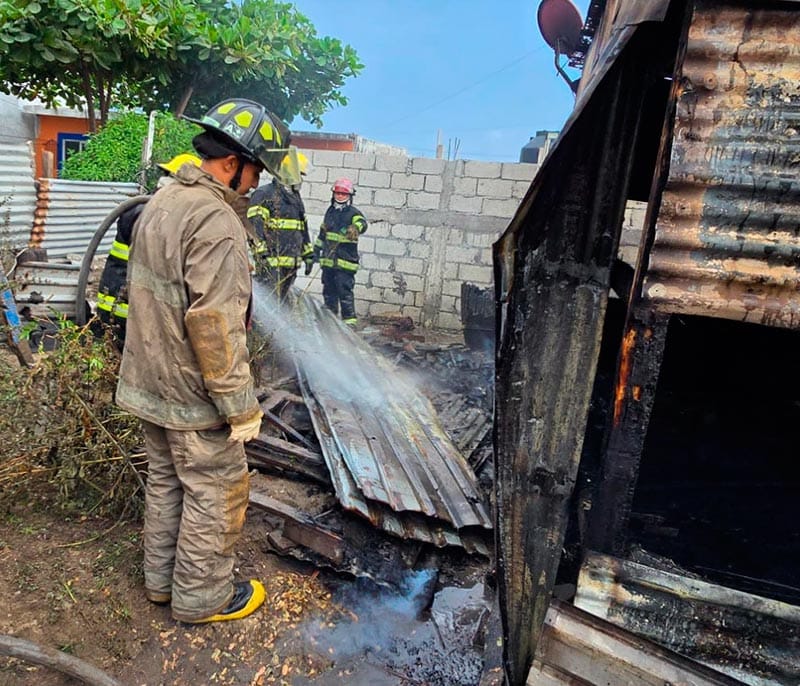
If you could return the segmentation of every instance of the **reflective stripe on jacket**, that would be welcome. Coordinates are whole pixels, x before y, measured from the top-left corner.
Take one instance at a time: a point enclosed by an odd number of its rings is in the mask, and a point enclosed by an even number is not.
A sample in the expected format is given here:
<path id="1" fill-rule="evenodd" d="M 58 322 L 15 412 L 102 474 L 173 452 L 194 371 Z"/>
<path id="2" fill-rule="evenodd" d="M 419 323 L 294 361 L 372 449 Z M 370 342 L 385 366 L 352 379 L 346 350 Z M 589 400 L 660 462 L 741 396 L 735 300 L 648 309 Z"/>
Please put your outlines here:
<path id="1" fill-rule="evenodd" d="M 256 235 L 256 240 L 252 246 L 257 268 L 265 266 L 271 268 L 296 268 L 305 260 L 309 260 L 312 255 L 304 204 L 299 193 L 291 188 L 273 181 L 260 187 L 253 193 L 247 213 Z"/>
<path id="2" fill-rule="evenodd" d="M 159 190 L 144 208 L 134 234 L 128 270 L 129 301 L 128 326 L 116 396 L 117 403 L 132 414 L 163 427 L 174 429 L 207 429 L 226 423 L 230 418 L 247 415 L 257 408 L 246 343 L 246 315 L 251 294 L 247 240 L 244 226 L 231 205 L 236 195 L 199 168 L 186 164 L 175 175 L 176 181 Z"/>
<path id="3" fill-rule="evenodd" d="M 347 205 L 341 208 L 331 205 L 325 214 L 319 235 L 314 244 L 314 253 L 321 266 L 325 268 L 336 268 L 355 273 L 358 269 L 359 257 L 357 246 L 358 240 L 353 241 L 347 237 L 347 230 L 351 225 L 356 227 L 359 235 L 363 234 L 367 228 L 367 221 L 358 209 L 352 205 Z"/>
<path id="4" fill-rule="evenodd" d="M 100 318 L 108 324 L 112 316 L 123 318 L 127 317 L 127 304 L 125 288 L 129 256 L 129 248 L 135 223 L 143 211 L 144 204 L 140 203 L 126 210 L 117 220 L 117 230 L 102 273 L 98 284 L 97 307 Z"/>

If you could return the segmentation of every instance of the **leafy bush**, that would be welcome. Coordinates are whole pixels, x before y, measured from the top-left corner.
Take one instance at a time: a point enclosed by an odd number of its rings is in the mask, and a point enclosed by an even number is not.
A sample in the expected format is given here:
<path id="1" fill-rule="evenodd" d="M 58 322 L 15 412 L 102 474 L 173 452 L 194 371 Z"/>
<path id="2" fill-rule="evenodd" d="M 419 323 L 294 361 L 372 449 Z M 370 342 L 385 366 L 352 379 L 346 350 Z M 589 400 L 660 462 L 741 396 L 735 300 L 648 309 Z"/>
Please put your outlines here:
<path id="1" fill-rule="evenodd" d="M 117 377 L 119 355 L 112 341 L 94 336 L 88 331 L 63 318 L 52 335 L 53 350 L 40 349 L 35 365 L 29 369 L 20 367 L 9 353 L 0 355 L 0 433 L 5 439 L 0 458 L 0 504 L 5 498 L 30 499 L 49 498 L 48 502 L 69 511 L 139 515 L 143 501 L 142 478 L 137 469 L 143 466 L 142 440 L 138 420 L 118 408 L 112 401 Z"/>
<path id="2" fill-rule="evenodd" d="M 140 182 L 142 149 L 147 135 L 148 123 L 147 115 L 135 112 L 127 112 L 111 120 L 96 134 L 91 135 L 83 151 L 74 153 L 67 158 L 60 173 L 61 178 L 77 180 L 115 182 Z M 178 119 L 167 113 L 157 113 L 155 119 L 152 164 L 146 171 L 145 187 L 152 192 L 161 173 L 154 163 L 167 161 L 178 154 L 193 151 L 191 139 L 200 130 L 194 125 Z"/>

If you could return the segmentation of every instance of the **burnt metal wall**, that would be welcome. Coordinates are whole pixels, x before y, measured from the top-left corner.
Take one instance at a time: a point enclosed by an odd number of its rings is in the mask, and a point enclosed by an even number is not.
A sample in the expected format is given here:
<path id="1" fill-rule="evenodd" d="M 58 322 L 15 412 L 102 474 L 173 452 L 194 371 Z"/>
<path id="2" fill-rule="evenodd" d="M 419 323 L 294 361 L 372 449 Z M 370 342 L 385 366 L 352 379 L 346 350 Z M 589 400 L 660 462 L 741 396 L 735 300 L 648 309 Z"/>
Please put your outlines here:
<path id="1" fill-rule="evenodd" d="M 643 304 L 667 312 L 712 316 L 789 328 L 800 328 L 800 97 L 800 12 L 797 3 L 724 3 L 704 0 L 696 2 L 690 30 L 675 124 L 668 180 L 664 191 L 642 289 Z"/>

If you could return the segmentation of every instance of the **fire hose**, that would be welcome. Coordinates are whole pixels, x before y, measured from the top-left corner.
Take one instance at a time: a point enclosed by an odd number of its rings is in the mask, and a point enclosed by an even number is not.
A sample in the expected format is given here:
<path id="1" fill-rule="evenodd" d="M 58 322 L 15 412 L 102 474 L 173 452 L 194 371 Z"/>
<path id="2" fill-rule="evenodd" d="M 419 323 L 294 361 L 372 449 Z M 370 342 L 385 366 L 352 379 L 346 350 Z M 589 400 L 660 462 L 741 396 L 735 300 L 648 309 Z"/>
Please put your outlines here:
<path id="1" fill-rule="evenodd" d="M 76 325 L 83 326 L 87 323 L 86 292 L 92 264 L 98 247 L 108 230 L 125 211 L 139 204 L 146 202 L 150 199 L 151 195 L 139 195 L 128 199 L 119 204 L 100 224 L 92 237 L 82 261 L 78 280 L 76 298 Z"/>

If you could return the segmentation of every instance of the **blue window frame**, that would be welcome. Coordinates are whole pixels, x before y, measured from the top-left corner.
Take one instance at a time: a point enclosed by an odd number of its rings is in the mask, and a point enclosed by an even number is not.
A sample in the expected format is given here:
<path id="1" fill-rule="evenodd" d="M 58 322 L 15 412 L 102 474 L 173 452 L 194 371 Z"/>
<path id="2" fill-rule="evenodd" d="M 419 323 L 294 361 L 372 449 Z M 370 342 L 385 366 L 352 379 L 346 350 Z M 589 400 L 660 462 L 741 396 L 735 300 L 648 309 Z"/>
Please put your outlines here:
<path id="1" fill-rule="evenodd" d="M 89 137 L 85 134 L 67 133 L 58 133 L 57 138 L 57 166 L 60 173 L 64 162 L 69 155 L 83 149 Z"/>

